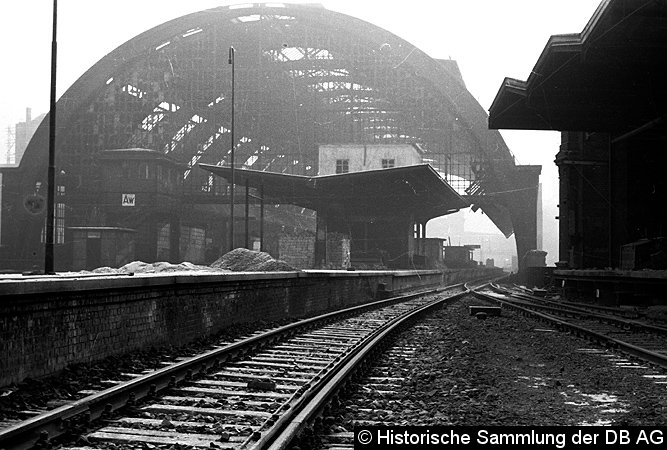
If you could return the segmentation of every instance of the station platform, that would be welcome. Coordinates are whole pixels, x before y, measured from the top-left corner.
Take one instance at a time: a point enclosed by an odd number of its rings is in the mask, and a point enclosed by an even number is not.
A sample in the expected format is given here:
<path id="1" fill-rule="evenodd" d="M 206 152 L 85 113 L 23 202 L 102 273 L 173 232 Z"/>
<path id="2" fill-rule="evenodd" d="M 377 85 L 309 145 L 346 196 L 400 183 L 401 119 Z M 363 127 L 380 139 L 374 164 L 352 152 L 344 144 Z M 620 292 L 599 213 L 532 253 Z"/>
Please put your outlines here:
<path id="1" fill-rule="evenodd" d="M 38 294 L 77 292 L 93 290 L 140 288 L 176 285 L 223 283 L 244 283 L 248 285 L 268 280 L 325 279 L 376 279 L 388 289 L 398 292 L 420 286 L 444 284 L 453 284 L 465 281 L 474 273 L 484 273 L 485 269 L 481 269 L 413 270 L 304 270 L 263 272 L 249 271 L 245 272 L 235 271 L 175 271 L 153 272 L 119 273 L 65 272 L 47 275 L 0 274 L 0 296 L 9 295 Z"/>
<path id="2" fill-rule="evenodd" d="M 38 377 L 55 373 L 70 364 L 93 361 L 143 348 L 183 345 L 236 324 L 268 324 L 315 316 L 324 313 L 371 302 L 386 296 L 387 291 L 397 294 L 408 291 L 422 290 L 485 278 L 496 278 L 502 270 L 479 267 L 475 269 L 374 271 L 312 270 L 284 272 L 182 272 L 114 274 L 68 273 L 43 276 L 0 275 L 0 386 L 19 381 L 27 377 Z"/>
<path id="3" fill-rule="evenodd" d="M 612 306 L 667 306 L 667 270 L 637 270 L 555 269 L 552 276 L 552 286 L 555 291 L 560 290 L 563 296 L 569 299 L 597 303 Z"/>

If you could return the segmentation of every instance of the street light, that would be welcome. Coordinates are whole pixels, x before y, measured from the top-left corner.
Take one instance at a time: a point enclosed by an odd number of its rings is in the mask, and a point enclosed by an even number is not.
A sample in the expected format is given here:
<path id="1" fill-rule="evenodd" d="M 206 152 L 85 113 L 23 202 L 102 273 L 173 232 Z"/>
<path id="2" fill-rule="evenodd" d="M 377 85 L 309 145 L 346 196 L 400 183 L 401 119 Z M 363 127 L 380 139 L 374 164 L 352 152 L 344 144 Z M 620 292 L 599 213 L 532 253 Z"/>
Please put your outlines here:
<path id="1" fill-rule="evenodd" d="M 230 46 L 229 51 L 228 63 L 231 65 L 231 128 L 230 132 L 231 136 L 231 168 L 230 193 L 231 197 L 230 202 L 230 251 L 234 249 L 234 198 L 235 176 L 235 166 L 234 155 L 235 151 L 234 128 L 234 119 L 235 115 L 234 110 L 235 103 L 234 99 L 235 81 L 235 51 L 234 47 Z"/>
<path id="2" fill-rule="evenodd" d="M 45 274 L 54 274 L 54 233 L 55 211 L 55 138 L 56 116 L 56 71 L 57 49 L 56 28 L 57 30 L 57 0 L 53 0 L 53 18 L 51 68 L 50 104 L 49 123 L 48 173 L 47 207 L 45 246 Z"/>

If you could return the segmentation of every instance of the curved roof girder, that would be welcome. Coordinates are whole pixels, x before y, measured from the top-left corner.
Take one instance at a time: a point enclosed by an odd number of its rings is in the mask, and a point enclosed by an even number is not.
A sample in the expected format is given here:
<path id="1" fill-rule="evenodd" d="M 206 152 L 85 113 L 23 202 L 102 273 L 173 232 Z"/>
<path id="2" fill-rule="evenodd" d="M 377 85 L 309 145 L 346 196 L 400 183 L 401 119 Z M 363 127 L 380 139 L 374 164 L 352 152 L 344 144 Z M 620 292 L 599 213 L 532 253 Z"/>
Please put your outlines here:
<path id="1" fill-rule="evenodd" d="M 265 7 L 256 6 L 251 8 L 230 10 L 222 7 L 191 14 L 165 23 L 145 32 L 117 48 L 86 72 L 62 97 L 70 99 L 66 108 L 59 107 L 59 122 L 66 124 L 79 105 L 91 96 L 97 87 L 101 88 L 109 77 L 130 64 L 132 60 L 150 52 L 155 42 L 166 42 L 172 37 L 196 28 L 206 29 L 206 24 L 214 23 L 216 14 L 229 19 L 235 17 L 228 13 L 251 15 L 265 11 Z M 439 64 L 415 48 L 406 49 L 392 45 L 392 51 L 400 52 L 397 58 L 404 64 L 411 65 L 422 78 L 432 81 L 435 86 L 450 99 L 457 99 L 451 103 L 466 122 L 472 122 L 473 128 L 487 134 L 488 130 L 482 128 L 487 120 L 482 109 L 467 91 L 454 90 L 459 81 L 451 75 Z M 274 8 L 278 12 L 288 14 L 293 12 L 308 16 L 312 20 L 314 15 L 321 20 L 323 16 L 327 16 L 325 22 L 330 23 L 330 15 L 335 19 L 335 27 L 345 24 L 343 31 L 362 36 L 382 45 L 390 40 L 406 44 L 397 37 L 357 19 L 321 9 L 295 5 L 291 5 L 287 8 Z M 512 160 L 503 142 L 499 147 L 493 146 L 492 154 L 496 148 L 504 149 L 507 157 L 500 160 Z M 322 64 L 328 60 L 317 60 Z M 181 30 L 174 34 L 174 28 Z"/>
<path id="2" fill-rule="evenodd" d="M 367 58 L 392 62 L 391 70 L 404 70 L 411 75 L 403 81 L 409 86 L 419 83 L 428 87 L 429 98 L 438 98 L 441 110 L 454 112 L 476 142 L 475 150 L 492 162 L 496 176 L 488 179 L 500 189 L 510 183 L 510 174 L 514 167 L 513 157 L 499 134 L 488 130 L 486 113 L 461 82 L 459 74 L 452 73 L 446 65 L 429 57 L 420 50 L 392 34 L 368 23 L 339 13 L 304 5 L 290 5 L 283 8 L 255 5 L 241 10 L 221 7 L 186 15 L 157 26 L 141 34 L 115 49 L 84 73 L 64 94 L 57 104 L 58 131 L 68 128 L 107 86 L 124 76 L 130 77 L 138 64 L 152 54 L 160 64 L 166 64 L 160 53 L 178 52 L 179 45 L 187 45 L 189 39 L 202 39 L 210 29 L 225 29 L 224 35 L 229 37 L 231 44 L 243 48 L 240 38 L 253 22 L 243 24 L 237 18 L 270 12 L 293 18 L 280 23 L 304 21 L 308 25 L 301 31 L 303 35 L 321 36 L 331 52 L 336 46 L 349 49 L 358 42 L 363 42 Z M 45 178 L 46 168 L 34 161 L 45 161 L 45 153 L 48 146 L 48 120 L 44 120 L 37 131 L 26 152 L 20 168 L 29 184 L 36 179 Z M 351 66 L 341 69 L 341 64 L 355 62 L 344 57 L 337 60 L 326 59 L 300 60 L 283 63 L 268 63 L 263 69 L 292 70 L 300 66 L 313 68 L 313 61 L 324 66 L 328 64 L 340 70 L 347 70 L 351 78 L 363 77 L 364 69 Z M 189 111 L 205 117 L 205 111 L 187 109 L 180 98 L 162 100 L 179 105 L 184 111 L 169 114 L 175 123 L 167 121 L 159 125 L 161 129 L 168 128 L 172 137 L 183 125 L 183 118 L 190 119 Z M 151 114 L 156 105 L 146 104 L 137 115 L 143 120 Z M 219 89 L 212 89 L 210 97 L 214 101 L 222 95 Z M 296 45 L 301 37 L 297 32 L 288 45 Z M 63 148 L 62 134 L 58 133 L 58 147 Z M 221 123 L 217 120 L 211 124 L 216 131 Z M 202 133 L 201 141 L 213 135 L 212 130 L 210 134 Z M 276 31 L 275 36 L 285 36 L 284 31 Z M 172 81 L 178 83 L 189 81 L 184 78 Z M 166 56 L 173 72 L 172 60 Z M 178 71 L 178 60 L 173 60 Z"/>

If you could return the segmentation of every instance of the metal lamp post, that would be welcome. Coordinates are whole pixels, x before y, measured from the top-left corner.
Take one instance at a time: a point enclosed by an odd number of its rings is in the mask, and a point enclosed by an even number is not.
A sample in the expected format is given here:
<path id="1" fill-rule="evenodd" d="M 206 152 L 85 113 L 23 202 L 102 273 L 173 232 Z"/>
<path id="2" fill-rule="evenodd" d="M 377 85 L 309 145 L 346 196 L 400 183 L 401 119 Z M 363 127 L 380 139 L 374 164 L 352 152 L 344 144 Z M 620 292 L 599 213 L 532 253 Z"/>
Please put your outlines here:
<path id="1" fill-rule="evenodd" d="M 231 160 L 230 206 L 230 251 L 234 249 L 234 199 L 235 177 L 235 149 L 234 126 L 235 113 L 234 109 L 235 105 L 234 97 L 235 91 L 235 48 L 230 45 L 228 62 L 231 66 L 231 127 L 230 131 L 231 137 L 231 155 L 230 162 Z"/>
<path id="2" fill-rule="evenodd" d="M 56 76 L 57 42 L 56 35 L 57 25 L 57 0 L 53 0 L 53 18 L 51 68 L 50 108 L 49 117 L 49 134 L 48 169 L 47 211 L 45 245 L 45 266 L 44 270 L 45 274 L 54 274 L 54 233 L 55 211 L 55 161 L 56 107 Z"/>

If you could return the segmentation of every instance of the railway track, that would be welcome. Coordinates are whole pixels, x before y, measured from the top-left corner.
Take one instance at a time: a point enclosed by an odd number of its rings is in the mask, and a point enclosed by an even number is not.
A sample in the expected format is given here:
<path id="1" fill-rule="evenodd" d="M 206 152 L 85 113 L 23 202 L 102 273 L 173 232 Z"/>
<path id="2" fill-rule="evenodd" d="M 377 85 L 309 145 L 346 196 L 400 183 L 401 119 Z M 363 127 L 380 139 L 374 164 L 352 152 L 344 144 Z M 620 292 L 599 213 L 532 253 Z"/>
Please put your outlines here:
<path id="1" fill-rule="evenodd" d="M 576 310 L 593 312 L 632 319 L 639 319 L 643 316 L 639 309 L 633 308 L 633 309 L 599 305 L 587 303 L 563 301 L 563 300 L 556 301 L 540 296 L 534 295 L 534 291 L 520 286 L 514 285 L 510 287 L 504 286 L 494 285 L 496 290 L 507 293 L 510 293 L 518 298 L 522 298 L 531 301 L 560 306 L 568 306 Z"/>
<path id="2" fill-rule="evenodd" d="M 441 321 L 430 316 L 420 320 L 418 325 L 410 328 L 410 333 L 402 333 L 400 337 L 375 360 L 372 366 L 347 386 L 344 402 L 345 406 L 336 411 L 332 411 L 339 401 L 334 401 L 321 415 L 319 421 L 313 421 L 312 426 L 299 437 L 299 449 L 341 450 L 354 448 L 354 427 L 395 424 L 414 425 L 424 418 L 417 411 L 412 423 L 406 423 L 404 419 L 405 410 L 413 406 L 418 411 L 420 399 L 405 399 L 405 387 L 410 381 L 412 366 L 406 363 L 414 358 L 417 351 L 435 327 L 441 326 Z M 423 378 L 429 377 L 430 373 L 422 373 Z"/>
<path id="3" fill-rule="evenodd" d="M 493 284 L 490 286 L 493 291 L 504 295 L 508 295 L 520 302 L 523 302 L 529 308 L 537 308 L 544 311 L 550 311 L 557 315 L 587 318 L 613 324 L 623 329 L 631 329 L 644 331 L 658 335 L 667 335 L 667 328 L 653 324 L 646 320 L 642 319 L 638 311 L 621 308 L 608 307 L 596 305 L 578 304 L 570 302 L 563 302 L 551 300 L 502 287 L 498 285 Z"/>
<path id="4" fill-rule="evenodd" d="M 558 328 L 571 330 L 576 334 L 586 337 L 600 344 L 608 346 L 657 365 L 663 368 L 667 368 L 667 328 L 650 324 L 646 322 L 625 317 L 623 310 L 618 310 L 618 314 L 612 314 L 611 307 L 600 310 L 551 301 L 517 292 L 494 285 L 486 285 L 473 291 L 475 296 L 511 308 L 527 313 L 553 324 Z"/>
<path id="5" fill-rule="evenodd" d="M 609 389 L 608 381 L 601 384 L 596 371 L 613 372 L 614 367 L 637 367 L 631 374 L 662 383 L 666 376 L 658 370 L 620 358 L 616 352 L 595 348 L 580 347 L 580 343 L 555 345 L 560 356 L 566 355 L 569 362 L 571 352 L 580 355 L 590 355 L 603 359 L 609 368 L 599 369 L 597 364 L 581 364 L 582 357 L 577 355 L 578 363 L 562 362 L 548 351 L 550 335 L 561 344 L 564 340 L 579 341 L 576 336 L 558 337 L 552 327 L 543 327 L 533 320 L 516 320 L 524 311 L 519 308 L 511 312 L 504 312 L 497 318 L 487 316 L 485 320 L 474 316 L 473 309 L 483 305 L 471 295 L 447 309 L 447 316 L 442 311 L 421 319 L 408 333 L 402 333 L 362 376 L 355 380 L 331 408 L 322 412 L 321 416 L 301 438 L 299 450 L 341 450 L 354 448 L 354 433 L 372 426 L 415 426 L 495 424 L 526 424 L 526 419 L 542 425 L 553 425 L 548 418 L 551 414 L 558 415 L 558 425 L 573 425 L 610 424 L 614 414 L 623 415 L 626 405 L 617 402 L 617 409 L 600 407 L 594 402 L 616 402 L 617 389 Z M 488 337 L 497 334 L 500 341 L 513 333 L 525 335 L 525 347 L 517 352 L 502 344 L 497 347 L 489 344 Z M 548 414 L 535 413 L 538 418 L 527 419 L 526 404 L 513 409 L 512 395 L 522 399 L 536 397 L 536 404 L 529 407 Z M 469 351 L 466 360 L 459 357 L 469 345 L 466 336 L 453 331 L 460 325 L 477 336 L 484 335 Z M 595 369 L 592 379 L 577 379 L 568 364 Z M 533 347 L 536 335 L 540 335 L 541 359 Z M 540 406 L 540 399 L 548 401 L 549 407 Z M 555 409 L 565 410 L 565 414 L 553 414 Z M 472 367 L 468 372 L 460 367 Z M 487 418 L 480 423 L 479 416 Z M 512 342 L 512 337 L 503 342 Z"/>
<path id="6" fill-rule="evenodd" d="M 65 448 L 101 448 L 133 446 L 143 443 L 157 446 L 179 444 L 196 447 L 249 449 L 284 448 L 328 399 L 387 337 L 413 317 L 444 302 L 454 300 L 468 291 L 464 286 L 459 285 L 380 301 L 298 322 L 230 344 L 119 385 L 0 431 L 0 447 L 7 450 L 43 447 L 56 443 Z"/>

